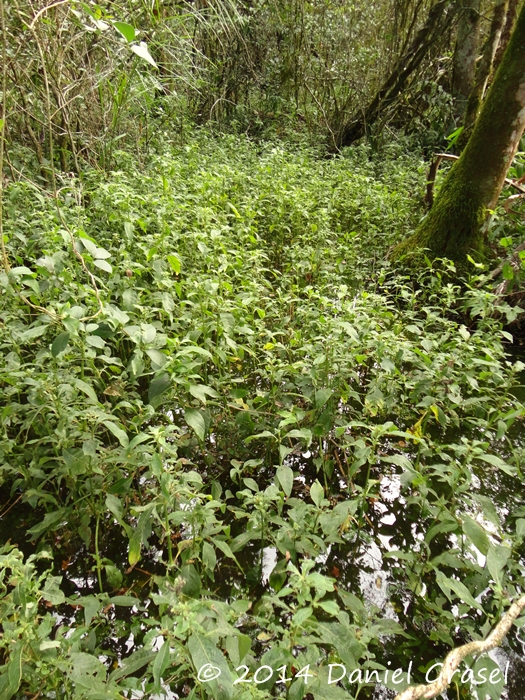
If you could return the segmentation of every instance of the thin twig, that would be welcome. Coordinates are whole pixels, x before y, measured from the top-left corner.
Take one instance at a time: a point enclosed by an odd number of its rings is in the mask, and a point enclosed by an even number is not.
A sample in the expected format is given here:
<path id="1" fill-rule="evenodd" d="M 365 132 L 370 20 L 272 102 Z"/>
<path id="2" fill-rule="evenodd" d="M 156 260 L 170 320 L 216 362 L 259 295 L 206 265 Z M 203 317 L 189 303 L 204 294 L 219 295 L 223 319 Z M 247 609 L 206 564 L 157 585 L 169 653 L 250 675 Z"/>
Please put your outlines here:
<path id="1" fill-rule="evenodd" d="M 39 18 L 49 10 L 57 6 L 65 4 L 71 0 L 57 0 L 57 1 L 48 6 L 41 9 L 35 16 L 29 26 L 31 30 L 33 29 L 35 24 Z"/>

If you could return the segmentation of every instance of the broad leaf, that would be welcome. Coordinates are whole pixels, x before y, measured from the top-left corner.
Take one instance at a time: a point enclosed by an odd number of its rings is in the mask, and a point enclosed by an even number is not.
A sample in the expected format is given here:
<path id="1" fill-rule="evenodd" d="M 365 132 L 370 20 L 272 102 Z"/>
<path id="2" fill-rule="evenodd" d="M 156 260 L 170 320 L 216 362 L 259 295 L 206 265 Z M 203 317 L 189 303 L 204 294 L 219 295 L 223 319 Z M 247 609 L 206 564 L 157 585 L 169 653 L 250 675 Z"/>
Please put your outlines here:
<path id="1" fill-rule="evenodd" d="M 201 412 L 195 409 L 187 409 L 185 412 L 185 420 L 189 427 L 191 427 L 195 432 L 200 441 L 204 441 L 206 432 L 206 426 L 204 418 Z"/>
<path id="2" fill-rule="evenodd" d="M 66 349 L 70 336 L 70 332 L 62 332 L 55 338 L 51 346 L 51 352 L 52 356 L 56 358 L 61 353 Z"/>
<path id="3" fill-rule="evenodd" d="M 135 39 L 136 33 L 135 28 L 131 25 L 124 22 L 116 21 L 112 24 L 126 40 L 129 44 L 131 42 Z"/>

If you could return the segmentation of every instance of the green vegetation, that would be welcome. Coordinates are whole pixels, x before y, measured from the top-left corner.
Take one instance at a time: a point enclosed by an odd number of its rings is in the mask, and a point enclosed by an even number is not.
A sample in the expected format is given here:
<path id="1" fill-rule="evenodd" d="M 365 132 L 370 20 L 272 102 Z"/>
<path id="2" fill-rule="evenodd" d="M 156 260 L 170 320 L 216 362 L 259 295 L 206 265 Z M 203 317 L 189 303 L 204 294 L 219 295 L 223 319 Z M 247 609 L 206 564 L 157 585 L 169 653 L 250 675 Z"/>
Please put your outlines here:
<path id="1" fill-rule="evenodd" d="M 134 688 L 153 698 L 164 687 L 194 698 L 333 697 L 369 697 L 376 677 L 365 684 L 364 670 L 413 667 L 418 678 L 465 635 L 485 634 L 521 586 L 525 510 L 519 504 L 523 449 L 515 432 L 525 413 L 518 394 L 523 363 L 509 360 L 502 344 L 510 339 L 492 313 L 498 300 L 474 278 L 461 286 L 450 283 L 450 262 L 425 268 L 416 283 L 393 273 L 382 261 L 388 248 L 416 224 L 421 207 L 411 193 L 423 187 L 424 169 L 416 157 L 390 150 L 387 168 L 364 147 L 329 162 L 308 150 L 201 133 L 179 146 L 167 144 L 140 172 L 124 152 L 115 154 L 123 169 L 105 174 L 87 169 L 80 178 L 62 177 L 57 202 L 27 182 L 10 183 L 4 195 L 6 250 L 12 269 L 2 275 L 2 458 L 3 527 L 1 619 L 2 697 L 123 698 Z M 364 671 L 362 684 L 327 685 L 329 662 Z M 233 685 L 246 665 L 250 680 L 261 665 L 276 670 L 265 682 Z M 220 682 L 198 683 L 198 670 L 208 662 L 222 670 Z M 278 684 L 308 666 L 312 676 Z M 515 316 L 515 310 L 500 302 L 499 312 Z M 367 594 L 366 575 L 375 579 Z"/>
<path id="2" fill-rule="evenodd" d="M 0 0 L 0 432 L 0 700 L 263 700 L 377 700 L 436 677 L 435 665 L 468 640 L 483 640 L 525 588 L 524 419 L 523 303 L 525 141 L 514 155 L 522 128 L 497 97 L 495 67 L 522 63 L 521 39 L 509 42 L 520 8 L 517 0 L 342 0 L 337 4 L 296 0 L 191 2 Z M 466 700 L 516 700 L 502 688 L 524 685 L 513 661 L 522 650 L 523 614 L 509 633 L 499 657 L 468 658 L 452 681 L 448 696 Z M 482 97 L 493 83 L 458 168 L 444 163 L 437 177 L 435 207 L 426 212 L 422 199 L 433 151 L 457 147 L 467 95 Z M 507 97 L 521 96 L 521 68 Z M 469 177 L 491 190 L 468 190 Z M 512 189 L 500 192 L 507 166 Z M 498 669 L 510 660 L 509 678 Z"/>

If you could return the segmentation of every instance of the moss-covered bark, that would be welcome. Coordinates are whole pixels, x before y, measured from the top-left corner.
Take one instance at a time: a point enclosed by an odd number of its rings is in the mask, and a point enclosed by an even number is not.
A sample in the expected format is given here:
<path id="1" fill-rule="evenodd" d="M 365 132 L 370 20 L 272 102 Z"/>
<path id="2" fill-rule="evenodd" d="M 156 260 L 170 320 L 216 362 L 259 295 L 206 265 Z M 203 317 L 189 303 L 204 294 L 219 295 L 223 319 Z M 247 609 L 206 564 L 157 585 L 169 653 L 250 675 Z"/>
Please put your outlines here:
<path id="1" fill-rule="evenodd" d="M 414 235 L 396 247 L 391 257 L 396 259 L 417 249 L 428 248 L 432 257 L 447 257 L 458 262 L 464 262 L 468 253 L 481 253 L 484 243 L 482 228 L 488 210 L 494 208 L 504 183 L 505 176 L 514 156 L 525 126 L 525 5 L 520 14 L 513 34 L 466 147 L 446 178 L 437 196 L 435 204 Z"/>

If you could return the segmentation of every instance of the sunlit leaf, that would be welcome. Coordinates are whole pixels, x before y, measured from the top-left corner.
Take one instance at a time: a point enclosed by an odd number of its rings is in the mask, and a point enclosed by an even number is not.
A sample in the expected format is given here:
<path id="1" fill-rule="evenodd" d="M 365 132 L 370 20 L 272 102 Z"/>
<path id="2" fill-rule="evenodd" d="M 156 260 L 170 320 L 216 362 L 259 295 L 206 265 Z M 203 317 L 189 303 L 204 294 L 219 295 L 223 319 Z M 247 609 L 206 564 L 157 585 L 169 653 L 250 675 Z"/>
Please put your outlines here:
<path id="1" fill-rule="evenodd" d="M 114 26 L 126 40 L 126 41 L 131 42 L 135 39 L 136 33 L 135 28 L 131 25 L 124 22 L 117 21 L 113 22 Z"/>
<path id="2" fill-rule="evenodd" d="M 157 68 L 157 64 L 152 57 L 145 42 L 140 42 L 139 45 L 134 44 L 130 47 L 133 52 L 138 56 L 147 62 L 154 67 Z"/>

